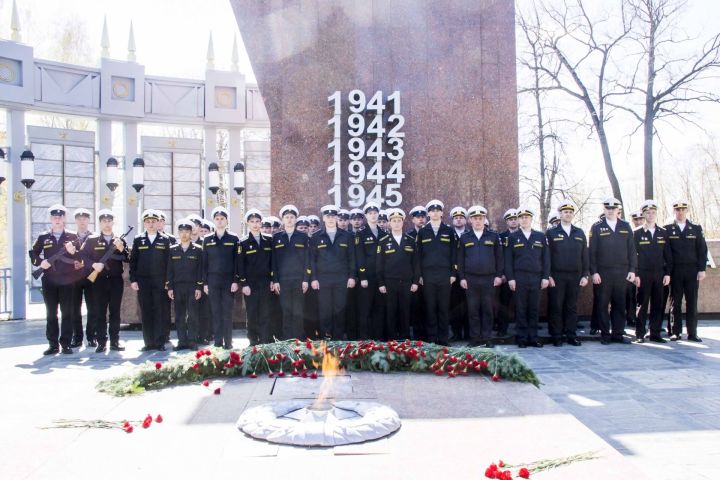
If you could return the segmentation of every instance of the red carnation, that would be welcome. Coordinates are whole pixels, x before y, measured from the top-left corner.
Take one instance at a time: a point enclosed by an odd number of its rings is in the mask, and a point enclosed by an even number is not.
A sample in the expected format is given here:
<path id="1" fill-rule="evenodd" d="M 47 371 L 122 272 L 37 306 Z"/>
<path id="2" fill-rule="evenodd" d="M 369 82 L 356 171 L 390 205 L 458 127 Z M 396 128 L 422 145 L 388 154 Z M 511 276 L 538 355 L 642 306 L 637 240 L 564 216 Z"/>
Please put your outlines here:
<path id="1" fill-rule="evenodd" d="M 250 378 L 257 378 L 257 376 L 255 372 L 254 371 L 251 375 L 250 373 Z"/>
<path id="2" fill-rule="evenodd" d="M 530 473 L 528 469 L 523 467 L 519 470 L 518 475 L 520 477 L 526 479 L 530 478 Z"/>
<path id="3" fill-rule="evenodd" d="M 465 356 L 466 360 L 472 360 L 473 357 L 472 356 L 470 353 L 466 353 Z"/>
<path id="4" fill-rule="evenodd" d="M 149 414 L 143 421 L 142 426 L 144 428 L 149 428 L 152 423 L 152 418 Z"/>
<path id="5" fill-rule="evenodd" d="M 501 468 L 505 467 L 505 465 L 503 461 L 501 460 L 499 460 L 498 465 Z"/>
<path id="6" fill-rule="evenodd" d="M 274 377 L 274 373 L 273 372 L 269 372 L 268 375 L 269 378 L 273 378 Z"/>
<path id="7" fill-rule="evenodd" d="M 513 480 L 512 477 L 510 470 L 504 470 L 506 471 L 502 472 L 502 480 Z M 498 478 L 500 478 L 499 476 Z"/>
<path id="8" fill-rule="evenodd" d="M 499 374 L 498 375 L 497 373 L 492 376 L 492 381 L 496 382 L 500 381 L 501 378 Z"/>
<path id="9" fill-rule="evenodd" d="M 425 351 L 421 351 L 420 354 L 421 357 L 425 357 L 426 354 Z"/>
<path id="10" fill-rule="evenodd" d="M 198 350 L 195 355 L 196 359 L 198 359 L 203 356 L 203 352 L 202 350 Z"/>
<path id="11" fill-rule="evenodd" d="M 163 418 L 161 414 L 158 414 L 155 419 L 155 422 L 158 423 L 162 423 L 164 419 Z"/>
<path id="12" fill-rule="evenodd" d="M 318 377 L 318 375 L 316 371 L 313 371 L 310 375 L 311 379 L 317 379 Z"/>
<path id="13" fill-rule="evenodd" d="M 252 351 L 253 354 L 256 354 L 258 351 L 256 346 L 253 346 Z"/>
<path id="14" fill-rule="evenodd" d="M 156 370 L 158 370 L 162 368 L 162 363 L 160 362 L 156 362 L 155 365 Z"/>
<path id="15" fill-rule="evenodd" d="M 284 377 L 285 375 L 285 374 L 282 370 L 278 372 L 278 376 L 280 377 Z"/>
<path id="16" fill-rule="evenodd" d="M 228 369 L 233 367 L 233 363 L 226 363 L 225 362 L 224 367 Z"/>
<path id="17" fill-rule="evenodd" d="M 205 379 L 207 380 L 203 380 L 202 385 L 206 387 L 210 386 L 209 385 L 209 380 Z"/>
<path id="18" fill-rule="evenodd" d="M 122 428 L 125 428 L 131 425 L 129 421 L 125 421 L 122 426 L 124 427 Z"/>
<path id="19" fill-rule="evenodd" d="M 195 370 L 198 370 L 200 368 L 199 364 L 195 363 L 194 363 L 191 368 Z"/>
<path id="20" fill-rule="evenodd" d="M 486 369 L 488 366 L 488 362 L 484 360 L 481 360 L 479 364 L 480 367 L 484 369 Z"/>
<path id="21" fill-rule="evenodd" d="M 294 351 L 294 353 L 298 354 L 300 351 L 300 349 L 299 348 L 295 348 Z"/>
<path id="22" fill-rule="evenodd" d="M 307 371 L 305 370 L 303 370 L 301 374 L 302 379 L 303 378 L 307 378 L 308 376 Z"/>
<path id="23" fill-rule="evenodd" d="M 231 360 L 235 362 L 239 362 L 240 361 L 240 357 L 238 353 L 234 351 L 230 353 L 230 356 Z"/>
<path id="24" fill-rule="evenodd" d="M 127 433 L 132 433 L 134 429 L 132 425 L 128 425 L 124 427 L 123 426 L 123 430 Z"/>
<path id="25" fill-rule="evenodd" d="M 216 395 L 219 395 L 221 393 L 221 389 L 222 388 L 218 387 L 212 392 Z"/>
<path id="26" fill-rule="evenodd" d="M 294 369 L 292 373 L 292 376 L 296 376 L 299 375 L 299 371 L 296 369 Z"/>

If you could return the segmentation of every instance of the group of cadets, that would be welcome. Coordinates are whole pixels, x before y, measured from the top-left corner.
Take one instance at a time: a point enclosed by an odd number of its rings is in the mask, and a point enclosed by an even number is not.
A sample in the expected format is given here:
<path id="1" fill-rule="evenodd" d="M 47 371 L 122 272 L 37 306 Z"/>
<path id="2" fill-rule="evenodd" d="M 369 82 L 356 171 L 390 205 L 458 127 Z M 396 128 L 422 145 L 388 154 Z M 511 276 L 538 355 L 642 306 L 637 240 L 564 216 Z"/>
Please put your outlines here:
<path id="1" fill-rule="evenodd" d="M 490 227 L 487 210 L 479 205 L 452 208 L 450 225 L 443 222 L 444 203 L 437 199 L 409 210 L 412 228 L 405 231 L 406 212 L 395 207 L 384 211 L 374 202 L 349 211 L 330 204 L 321 208 L 321 216 L 301 216 L 294 205 L 283 206 L 278 217 L 264 217 L 258 209 L 247 210 L 244 219 L 248 232 L 244 240 L 228 229 L 228 212 L 223 206 L 213 209 L 211 223 L 195 214 L 177 223 L 178 238 L 164 231 L 164 213 L 147 209 L 142 216 L 144 232 L 134 238 L 131 248 L 113 232 L 113 213 L 109 210 L 98 211 L 99 233 L 89 233 L 90 212 L 81 208 L 74 212 L 77 233 L 65 229 L 66 208 L 57 204 L 49 209 L 51 228 L 37 238 L 30 253 L 32 264 L 43 269 L 42 290 L 47 310 L 48 353 L 70 353 L 83 342 L 81 303 L 84 297 L 88 313 L 85 334 L 88 346 L 104 352 L 109 338 L 110 350 L 123 350 L 119 339 L 124 263 L 129 263 L 130 287 L 138 293 L 145 350 L 164 350 L 170 338 L 171 300 L 174 304 L 178 351 L 212 343 L 217 347 L 232 348 L 233 311 L 236 293 L 244 297 L 248 339 L 252 345 L 282 338 L 386 339 L 411 337 L 444 345 L 457 340 L 467 340 L 470 346 L 494 347 L 493 336 L 506 337 L 511 318 L 515 318 L 515 340 L 520 348 L 544 346 L 538 337 L 540 291 L 548 288 L 548 328 L 554 346 L 582 344 L 577 337 L 577 304 L 580 291 L 592 281 L 594 295 L 591 334 L 600 334 L 601 343 L 624 342 L 625 324 L 631 317 L 636 329 L 636 342 L 665 342 L 661 335 L 664 306 L 670 298 L 673 312 L 670 340 L 682 339 L 682 300 L 686 303 L 687 340 L 701 342 L 697 334 L 697 291 L 705 272 L 707 248 L 701 227 L 687 220 L 687 201 L 674 202 L 674 221 L 663 228 L 657 225 L 657 202 L 648 199 L 634 216 L 635 228 L 619 218 L 620 202 L 612 197 L 603 202 L 604 211 L 587 236 L 573 221 L 577 208 L 571 201 L 563 202 L 551 217 L 547 232 L 532 229 L 533 213 L 529 208 L 508 209 L 503 216 L 507 228 L 499 233 Z"/>

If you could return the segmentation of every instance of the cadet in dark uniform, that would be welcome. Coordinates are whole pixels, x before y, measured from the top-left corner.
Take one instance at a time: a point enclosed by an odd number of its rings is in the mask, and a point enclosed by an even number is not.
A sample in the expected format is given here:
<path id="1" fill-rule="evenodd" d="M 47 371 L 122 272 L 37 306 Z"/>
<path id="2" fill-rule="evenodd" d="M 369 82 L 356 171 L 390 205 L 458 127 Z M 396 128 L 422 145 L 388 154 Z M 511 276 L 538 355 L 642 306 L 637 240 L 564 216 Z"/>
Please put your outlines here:
<path id="1" fill-rule="evenodd" d="M 653 200 L 646 200 L 641 207 L 645 220 L 645 224 L 634 231 L 634 238 L 635 246 L 638 256 L 638 265 L 635 283 L 638 289 L 638 301 L 640 308 L 637 318 L 636 329 L 636 343 L 643 343 L 647 330 L 648 306 L 650 310 L 649 314 L 650 340 L 659 343 L 667 343 L 661 336 L 663 306 L 663 288 L 670 284 L 670 275 L 672 268 L 672 257 L 671 250 L 667 242 L 667 232 L 662 228 L 656 225 L 657 213 L 657 203 Z"/>
<path id="2" fill-rule="evenodd" d="M 268 333 L 268 337 L 270 341 L 275 338 L 282 338 L 282 311 L 279 299 L 279 295 L 275 292 L 273 292 L 271 286 L 271 292 L 268 298 L 269 305 L 268 306 L 269 318 Z M 279 222 L 277 218 L 273 216 L 268 216 L 263 218 L 262 227 L 262 233 L 269 236 L 272 242 L 272 237 L 279 229 Z M 277 225 L 274 224 L 277 220 Z"/>
<path id="3" fill-rule="evenodd" d="M 309 239 L 307 235 L 296 230 L 295 226 L 298 215 L 298 209 L 293 205 L 286 205 L 279 209 L 285 231 L 276 233 L 273 237 L 272 265 L 273 291 L 279 294 L 283 321 L 283 339 L 299 339 L 306 338 L 303 325 L 303 314 L 304 294 L 308 289 L 311 272 L 309 254 Z"/>
<path id="4" fill-rule="evenodd" d="M 358 298 L 360 287 L 356 287 L 348 290 L 348 297 L 346 311 L 346 333 L 348 338 L 359 338 L 358 331 Z M 364 222 L 364 217 L 361 209 L 356 208 L 349 211 L 349 218 L 347 230 L 354 237 L 362 227 Z M 358 257 L 356 247 L 356 263 Z M 357 264 L 356 269 L 357 272 Z"/>
<path id="5" fill-rule="evenodd" d="M 357 295 L 358 308 L 357 312 L 358 339 L 380 339 L 383 335 L 385 306 L 383 297 L 380 293 L 377 285 L 376 260 L 378 243 L 387 233 L 377 225 L 380 207 L 376 202 L 368 202 L 363 209 L 366 221 L 366 225 L 356 234 L 355 240 L 358 276 L 360 280 L 360 288 Z"/>
<path id="6" fill-rule="evenodd" d="M 100 233 L 90 235 L 81 247 L 80 254 L 85 266 L 84 275 L 89 275 L 93 271 L 98 272 L 95 282 L 91 284 L 92 296 L 92 303 L 91 307 L 96 322 L 95 327 L 97 344 L 95 352 L 100 353 L 105 351 L 108 338 L 108 328 L 109 326 L 110 351 L 122 351 L 126 348 L 119 345 L 120 313 L 124 287 L 124 281 L 122 277 L 124 269 L 124 263 L 129 261 L 126 241 L 113 234 L 114 214 L 109 208 L 98 211 Z M 107 251 L 114 251 L 104 265 L 100 261 Z"/>
<path id="7" fill-rule="evenodd" d="M 456 279 L 457 237 L 453 228 L 442 222 L 443 204 L 440 200 L 432 200 L 425 206 L 431 221 L 423 227 L 417 234 L 417 246 L 420 259 L 421 274 L 426 312 L 426 330 L 429 341 L 443 345 L 448 345 L 449 312 L 451 287 Z"/>
<path id="8" fill-rule="evenodd" d="M 593 283 L 592 286 L 593 293 L 592 306 L 592 310 L 590 322 L 590 335 L 595 335 L 599 334 L 600 330 L 600 307 L 599 307 L 601 299 L 600 298 L 600 285 Z M 604 211 L 598 216 L 599 220 L 595 223 L 601 222 L 605 219 L 605 215 Z"/>
<path id="9" fill-rule="evenodd" d="M 271 286 L 272 282 L 271 272 L 272 264 L 272 236 L 261 233 L 261 226 L 263 221 L 261 212 L 256 209 L 249 209 L 244 216 L 249 231 L 247 237 L 239 244 L 238 257 L 240 277 L 240 285 L 244 298 L 246 307 L 248 339 L 251 345 L 263 343 L 269 343 L 272 339 L 270 335 L 270 304 L 272 300 Z"/>
<path id="10" fill-rule="evenodd" d="M 410 338 L 411 295 L 418 290 L 420 271 L 415 238 L 408 234 L 403 232 L 405 214 L 400 208 L 392 208 L 387 210 L 389 219 L 389 231 L 378 244 L 378 253 L 376 257 L 376 266 L 377 282 L 380 293 L 384 295 L 386 308 L 384 336 L 384 340 L 395 338 L 402 339 Z"/>
<path id="11" fill-rule="evenodd" d="M 519 230 L 509 235 L 505 255 L 505 272 L 509 288 L 514 292 L 516 311 L 516 334 L 518 346 L 522 348 L 527 346 L 538 347 L 544 346 L 538 339 L 539 298 L 540 290 L 545 289 L 549 285 L 550 269 L 550 255 L 546 237 L 543 233 L 532 229 L 533 212 L 527 208 L 518 209 Z"/>
<path id="12" fill-rule="evenodd" d="M 485 226 L 487 210 L 478 204 L 469 208 L 468 213 L 473 229 L 463 233 L 458 242 L 458 275 L 460 285 L 467 293 L 467 300 L 469 320 L 469 334 L 471 347 L 483 345 L 488 348 L 492 348 L 493 306 L 495 295 L 495 288 L 501 286 L 504 265 L 502 241 L 497 233 L 489 230 Z"/>
<path id="13" fill-rule="evenodd" d="M 338 215 L 338 228 L 345 230 L 349 232 L 351 230 L 350 223 L 350 212 L 345 209 L 340 209 Z"/>
<path id="14" fill-rule="evenodd" d="M 73 348 L 82 346 L 83 338 L 82 313 L 82 305 L 83 297 L 85 300 L 87 315 L 85 334 L 88 347 L 97 347 L 95 331 L 96 318 L 95 313 L 92 308 L 93 301 L 91 283 L 84 274 L 85 269 L 81 269 L 77 271 L 76 281 L 74 285 L 73 300 L 73 340 L 70 346 Z M 77 245 L 81 247 L 91 233 L 88 228 L 91 215 L 90 211 L 84 208 L 78 208 L 73 213 L 77 229 L 75 233 L 78 237 Z"/>
<path id="15" fill-rule="evenodd" d="M 164 309 L 165 315 L 163 322 L 164 343 L 170 342 L 170 332 L 172 327 L 170 298 L 164 295 L 163 300 L 166 304 Z M 176 244 L 178 239 L 170 232 L 165 232 L 166 224 L 166 215 L 164 211 L 160 210 L 156 210 L 158 217 L 158 232 L 163 234 L 168 237 L 171 245 Z"/>
<path id="16" fill-rule="evenodd" d="M 449 340 L 451 342 L 465 340 L 469 339 L 468 308 L 465 289 L 461 287 L 459 282 L 455 282 L 451 288 L 450 313 L 449 323 L 451 327 L 452 335 Z M 452 221 L 452 226 L 456 233 L 458 239 L 469 230 L 467 227 L 468 222 L 466 209 L 460 206 L 452 208 L 450 213 Z"/>
<path id="17" fill-rule="evenodd" d="M 310 239 L 311 285 L 312 289 L 318 292 L 320 331 L 324 338 L 343 339 L 345 335 L 346 310 L 348 289 L 354 288 L 356 281 L 356 261 L 353 235 L 348 232 L 337 227 L 337 216 L 339 209 L 332 205 L 325 205 L 321 210 L 323 217 L 324 228 L 318 231 Z"/>
<path id="18" fill-rule="evenodd" d="M 204 237 L 203 244 L 203 283 L 204 291 L 208 295 L 214 324 L 214 346 L 232 349 L 232 310 L 234 302 L 234 295 L 239 289 L 239 276 L 237 270 L 237 254 L 240 241 L 236 234 L 227 230 L 228 222 L 228 211 L 221 205 L 212 210 L 212 219 L 215 225 L 215 232 Z"/>
<path id="19" fill-rule="evenodd" d="M 31 265 L 42 268 L 44 272 L 42 279 L 42 292 L 46 310 L 46 336 L 50 347 L 42 353 L 48 355 L 57 353 L 62 349 L 62 354 L 69 354 L 73 353 L 71 346 L 73 331 L 73 282 L 76 277 L 75 263 L 81 259 L 77 253 L 77 237 L 74 232 L 65 230 L 65 218 L 67 210 L 63 205 L 55 204 L 48 209 L 51 225 L 49 230 L 39 235 L 30 252 Z M 65 254 L 51 264 L 49 259 L 64 250 Z M 61 317 L 60 327 L 58 325 L 58 306 L 60 307 Z"/>
<path id="20" fill-rule="evenodd" d="M 350 211 L 350 222 L 352 230 L 350 233 L 357 234 L 363 226 L 365 222 L 365 218 L 362 209 L 356 208 Z"/>
<path id="21" fill-rule="evenodd" d="M 175 322 L 178 340 L 174 350 L 196 349 L 195 341 L 198 335 L 198 309 L 203 287 L 203 271 L 202 264 L 203 252 L 202 247 L 191 242 L 191 234 L 193 225 L 191 220 L 179 220 L 178 227 L 179 242 L 171 246 L 168 263 L 167 280 L 168 297 L 175 302 Z"/>
<path id="22" fill-rule="evenodd" d="M 549 216 L 548 221 L 549 226 L 548 227 L 549 229 L 558 226 L 561 222 L 561 217 L 560 212 L 556 211 L 552 211 Z"/>
<path id="23" fill-rule="evenodd" d="M 316 233 L 320 228 L 320 223 L 321 225 L 320 218 L 316 215 L 310 215 L 307 217 L 309 224 L 309 225 L 307 233 L 309 237 L 310 237 Z"/>
<path id="24" fill-rule="evenodd" d="M 130 266 L 129 273 L 132 290 L 137 291 L 141 309 L 141 317 L 144 345 L 141 351 L 158 350 L 165 351 L 165 339 L 164 322 L 167 306 L 165 288 L 170 242 L 170 238 L 157 230 L 159 216 L 156 211 L 149 209 L 143 212 L 143 222 L 145 229 L 145 233 L 134 238 L 132 250 L 130 254 Z"/>
<path id="25" fill-rule="evenodd" d="M 378 215 L 378 219 L 377 223 L 378 227 L 383 229 L 383 230 L 387 231 L 388 221 L 388 214 L 386 210 L 380 210 Z"/>
<path id="26" fill-rule="evenodd" d="M 612 342 L 623 343 L 624 327 L 627 319 L 625 314 L 627 282 L 634 282 L 637 263 L 637 257 L 632 229 L 628 223 L 618 218 L 618 210 L 620 203 L 615 197 L 604 200 L 605 219 L 593 225 L 590 234 L 589 257 L 593 283 L 599 286 L 600 301 L 598 305 L 601 335 L 601 343 L 606 345 Z M 607 309 L 612 304 L 612 323 Z"/>
<path id="27" fill-rule="evenodd" d="M 303 328 L 306 335 L 312 338 L 319 338 L 322 336 L 319 319 L 319 307 L 318 292 L 310 288 L 304 295 L 303 308 Z M 314 215 L 311 215 L 306 217 L 300 216 L 296 225 L 296 230 L 306 233 L 310 239 L 319 230 L 320 218 Z M 303 223 L 308 227 L 302 228 Z"/>
<path id="28" fill-rule="evenodd" d="M 560 223 L 547 231 L 546 236 L 550 252 L 551 268 L 549 304 L 549 324 L 554 346 L 561 347 L 563 335 L 571 346 L 580 346 L 581 344 L 576 335 L 577 325 L 577 302 L 580 290 L 589 283 L 589 256 L 586 236 L 582 229 L 571 224 L 577 208 L 574 203 L 566 201 L 559 206 Z"/>
<path id="29" fill-rule="evenodd" d="M 503 282 L 499 289 L 499 303 L 497 311 L 497 324 L 496 328 L 498 337 L 506 337 L 509 325 L 513 315 L 514 306 L 513 297 L 513 293 L 510 289 L 507 282 L 507 278 L 503 275 L 502 280 Z M 504 259 L 507 254 L 508 237 L 512 233 L 518 231 L 518 226 L 517 209 L 511 208 L 506 211 L 503 216 L 507 229 L 499 234 L 502 243 L 504 247 Z"/>
<path id="30" fill-rule="evenodd" d="M 425 319 L 425 310 L 424 297 L 422 293 L 423 289 L 422 285 L 418 283 L 418 290 L 411 295 L 411 318 L 412 338 L 416 340 L 427 340 L 427 335 L 425 329 L 426 320 Z M 413 227 L 405 233 L 415 240 L 417 239 L 417 234 L 427 221 L 427 212 L 424 206 L 419 205 L 414 207 L 410 210 L 409 214 Z"/>
<path id="31" fill-rule="evenodd" d="M 196 341 L 197 344 L 206 345 L 212 342 L 213 332 L 212 313 L 211 313 L 209 300 L 207 295 L 202 289 L 198 307 L 198 333 Z M 204 237 L 212 232 L 213 228 L 211 224 L 208 220 L 201 218 L 200 224 L 198 228 L 198 238 L 194 243 L 199 246 L 202 247 Z"/>
<path id="32" fill-rule="evenodd" d="M 638 294 L 638 290 L 635 284 L 636 283 L 628 284 L 626 303 L 626 316 L 627 326 L 635 328 L 637 323 Z M 643 212 L 638 210 L 630 213 L 632 229 L 634 231 L 641 227 L 644 223 Z"/>
<path id="33" fill-rule="evenodd" d="M 262 221 L 261 228 L 261 233 L 265 234 L 266 235 L 272 236 L 272 224 L 271 217 L 264 217 Z"/>
<path id="34" fill-rule="evenodd" d="M 675 221 L 665 227 L 672 257 L 671 287 L 673 303 L 672 311 L 673 317 L 671 341 L 682 339 L 682 299 L 685 298 L 686 312 L 686 328 L 689 341 L 702 342 L 697 333 L 697 297 L 700 281 L 704 280 L 707 260 L 707 246 L 701 225 L 691 223 L 687 218 L 688 201 L 684 200 L 678 200 L 673 203 Z"/>
<path id="35" fill-rule="evenodd" d="M 295 227 L 297 231 L 307 234 L 310 226 L 310 223 L 307 216 L 299 216 L 296 223 Z"/>

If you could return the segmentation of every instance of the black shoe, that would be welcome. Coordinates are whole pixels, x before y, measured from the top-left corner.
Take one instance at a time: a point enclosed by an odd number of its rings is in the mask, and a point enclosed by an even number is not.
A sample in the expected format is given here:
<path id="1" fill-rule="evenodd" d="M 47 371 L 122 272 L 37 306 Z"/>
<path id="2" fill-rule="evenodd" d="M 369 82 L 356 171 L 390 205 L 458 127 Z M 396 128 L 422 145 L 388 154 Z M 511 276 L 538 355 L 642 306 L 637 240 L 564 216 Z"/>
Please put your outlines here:
<path id="1" fill-rule="evenodd" d="M 654 336 L 652 335 L 648 337 L 651 342 L 662 343 L 667 343 L 667 340 L 664 339 L 660 336 Z"/>
<path id="2" fill-rule="evenodd" d="M 159 345 L 155 348 L 159 351 L 166 351 L 166 348 L 164 344 L 160 344 L 162 345 Z"/>
<path id="3" fill-rule="evenodd" d="M 534 342 L 529 342 L 529 344 L 528 345 L 535 348 L 543 348 L 543 343 L 539 341 L 532 341 Z"/>
<path id="4" fill-rule="evenodd" d="M 118 341 L 113 341 L 115 342 L 111 342 L 110 346 L 110 350 L 113 351 L 124 351 L 125 349 L 125 347 L 120 345 Z"/>
<path id="5" fill-rule="evenodd" d="M 226 350 L 231 350 L 233 348 L 232 344 L 228 345 L 225 345 L 223 348 Z"/>
<path id="6" fill-rule="evenodd" d="M 64 354 L 72 354 L 73 352 L 72 348 L 69 346 L 65 346 L 61 347 L 61 353 Z"/>
<path id="7" fill-rule="evenodd" d="M 217 342 L 212 345 L 216 348 L 222 348 L 222 343 L 217 343 Z"/>
<path id="8" fill-rule="evenodd" d="M 101 353 L 105 352 L 106 348 L 106 344 L 104 343 L 98 343 L 98 344 L 95 350 L 96 353 Z"/>
<path id="9" fill-rule="evenodd" d="M 611 337 L 610 341 L 613 343 L 627 343 L 623 337 Z"/>
<path id="10" fill-rule="evenodd" d="M 43 355 L 51 355 L 59 353 L 60 350 L 58 346 L 51 346 L 43 352 Z"/>
<path id="11" fill-rule="evenodd" d="M 507 330 L 498 330 L 497 332 L 497 336 L 500 337 L 506 337 L 507 335 Z"/>
<path id="12" fill-rule="evenodd" d="M 604 338 L 602 339 L 601 340 L 601 344 L 604 345 L 609 345 L 611 343 L 609 339 Z"/>
<path id="13" fill-rule="evenodd" d="M 575 338 L 567 340 L 567 343 L 572 346 L 576 346 L 577 347 L 582 345 L 582 343 L 579 339 Z"/>
<path id="14" fill-rule="evenodd" d="M 186 348 L 190 350 L 197 350 L 198 346 L 194 343 L 189 343 Z"/>
<path id="15" fill-rule="evenodd" d="M 483 343 L 479 341 L 475 340 L 468 342 L 468 345 L 466 345 L 470 348 L 479 347 L 483 345 Z"/>
<path id="16" fill-rule="evenodd" d="M 520 348 L 527 348 L 527 344 L 523 341 L 519 341 L 517 345 L 519 349 Z"/>
<path id="17" fill-rule="evenodd" d="M 696 342 L 698 343 L 702 343 L 702 339 L 699 337 L 695 335 L 693 336 L 688 336 L 688 341 Z"/>
<path id="18" fill-rule="evenodd" d="M 184 345 L 180 344 L 176 345 L 178 346 L 173 347 L 173 351 L 177 351 L 186 350 L 188 347 Z"/>
<path id="19" fill-rule="evenodd" d="M 485 342 L 483 346 L 486 348 L 490 348 L 491 349 L 495 347 L 494 342 L 491 340 L 489 340 Z"/>
<path id="20" fill-rule="evenodd" d="M 557 339 L 553 341 L 553 346 L 558 347 L 562 347 L 562 340 L 558 339 Z"/>
<path id="21" fill-rule="evenodd" d="M 69 346 L 71 348 L 78 348 L 82 346 L 83 344 L 83 340 L 81 339 L 73 339 Z"/>
<path id="22" fill-rule="evenodd" d="M 680 336 L 673 334 L 669 337 L 670 341 L 676 341 L 682 338 Z"/>
<path id="23" fill-rule="evenodd" d="M 89 348 L 93 347 L 97 347 L 98 346 L 98 342 L 94 339 L 87 341 L 87 347 Z"/>
<path id="24" fill-rule="evenodd" d="M 150 351 L 157 350 L 157 348 L 156 346 L 152 346 L 146 345 L 141 348 L 141 352 L 146 352 Z"/>
<path id="25" fill-rule="evenodd" d="M 590 329 L 590 335 L 596 335 L 600 332 L 599 331 L 598 329 Z"/>
<path id="26" fill-rule="evenodd" d="M 633 343 L 640 344 L 645 343 L 645 341 L 643 337 L 637 337 L 633 342 Z"/>

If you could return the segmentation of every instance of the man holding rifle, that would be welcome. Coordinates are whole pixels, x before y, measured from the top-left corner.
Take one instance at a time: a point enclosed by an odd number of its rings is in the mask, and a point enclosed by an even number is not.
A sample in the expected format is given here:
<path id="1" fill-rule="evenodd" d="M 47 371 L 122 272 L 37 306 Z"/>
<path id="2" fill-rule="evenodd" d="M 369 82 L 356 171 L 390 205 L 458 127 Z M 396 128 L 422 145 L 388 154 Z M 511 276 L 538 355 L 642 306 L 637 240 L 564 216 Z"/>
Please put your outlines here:
<path id="1" fill-rule="evenodd" d="M 71 346 L 73 331 L 73 288 L 75 261 L 79 259 L 77 252 L 77 235 L 73 232 L 65 230 L 65 218 L 67 210 L 65 206 L 56 203 L 48 209 L 50 220 L 51 228 L 39 235 L 30 252 L 30 258 L 33 266 L 41 267 L 32 274 L 37 279 L 42 274 L 42 290 L 43 298 L 46 308 L 46 336 L 49 342 L 49 348 L 42 353 L 48 355 L 59 353 L 61 349 L 63 354 L 73 354 Z M 58 324 L 58 306 L 60 307 L 61 317 L 60 328 Z"/>
<path id="2" fill-rule="evenodd" d="M 93 310 L 94 317 L 96 321 L 96 337 L 97 345 L 95 351 L 100 353 L 105 351 L 108 335 L 108 311 L 109 319 L 110 350 L 117 351 L 126 350 L 119 343 L 120 317 L 120 310 L 124 287 L 124 283 L 122 278 L 124 267 L 123 262 L 128 262 L 128 250 L 124 238 L 130 231 L 118 238 L 113 232 L 114 214 L 109 208 L 98 211 L 100 234 L 91 234 L 83 244 L 80 250 L 80 255 L 84 263 L 87 280 L 92 285 L 91 292 L 92 304 L 88 306 Z"/>

